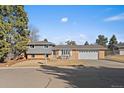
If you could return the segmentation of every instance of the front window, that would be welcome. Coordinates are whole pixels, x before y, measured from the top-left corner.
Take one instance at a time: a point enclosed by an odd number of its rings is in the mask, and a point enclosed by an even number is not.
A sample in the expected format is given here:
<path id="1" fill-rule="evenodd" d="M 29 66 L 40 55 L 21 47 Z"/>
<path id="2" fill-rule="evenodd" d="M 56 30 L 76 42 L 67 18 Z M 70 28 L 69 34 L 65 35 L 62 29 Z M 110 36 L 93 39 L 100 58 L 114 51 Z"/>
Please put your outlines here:
<path id="1" fill-rule="evenodd" d="M 70 55 L 70 50 L 62 50 L 62 55 Z"/>
<path id="2" fill-rule="evenodd" d="M 35 56 L 34 54 L 31 55 L 33 59 Z"/>
<path id="3" fill-rule="evenodd" d="M 48 48 L 48 46 L 44 46 L 44 48 Z"/>
<path id="4" fill-rule="evenodd" d="M 30 45 L 30 48 L 34 48 L 34 45 Z"/>

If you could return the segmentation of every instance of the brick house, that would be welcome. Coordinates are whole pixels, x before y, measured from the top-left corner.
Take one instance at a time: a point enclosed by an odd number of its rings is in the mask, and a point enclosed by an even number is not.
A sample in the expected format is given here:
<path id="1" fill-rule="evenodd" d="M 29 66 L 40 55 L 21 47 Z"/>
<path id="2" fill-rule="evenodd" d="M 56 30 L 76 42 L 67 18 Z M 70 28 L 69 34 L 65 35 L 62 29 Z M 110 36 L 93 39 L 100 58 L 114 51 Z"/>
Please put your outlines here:
<path id="1" fill-rule="evenodd" d="M 104 47 L 99 45 L 55 45 L 54 43 L 43 41 L 39 41 L 37 42 L 32 42 L 28 44 L 27 58 L 30 59 L 45 59 L 46 57 L 50 59 L 66 59 L 73 60 L 88 59 L 104 59 L 105 55 L 105 51 L 108 49 Z"/>

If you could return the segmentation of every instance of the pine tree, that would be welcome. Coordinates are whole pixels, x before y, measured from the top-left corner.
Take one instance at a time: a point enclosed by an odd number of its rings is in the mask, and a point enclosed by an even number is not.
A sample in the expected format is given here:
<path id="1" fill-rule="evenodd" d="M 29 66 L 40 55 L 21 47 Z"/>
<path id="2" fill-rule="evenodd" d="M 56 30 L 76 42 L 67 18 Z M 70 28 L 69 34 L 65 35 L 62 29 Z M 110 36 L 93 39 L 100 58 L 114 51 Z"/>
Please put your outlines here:
<path id="1" fill-rule="evenodd" d="M 118 42 L 117 39 L 115 35 L 114 35 L 110 38 L 109 42 L 108 47 L 112 52 L 113 50 L 113 53 L 115 53 L 114 50 L 114 44 L 115 46 Z"/>
<path id="2" fill-rule="evenodd" d="M 9 16 L 9 11 L 12 9 L 6 6 L 0 6 L 0 62 L 4 61 L 4 60 L 7 55 L 9 51 L 10 53 L 11 48 L 10 50 L 10 44 L 7 40 L 9 36 L 8 34 L 10 33 L 11 29 L 11 23 L 7 21 L 10 21 L 6 19 L 8 19 L 7 16 Z"/>
<path id="3" fill-rule="evenodd" d="M 24 6 L 15 6 L 17 5 L 11 6 L 1 5 L 0 8 L 0 60 L 6 59 L 4 58 L 6 57 L 8 53 L 12 53 L 16 56 L 26 51 L 27 48 L 26 47 L 29 40 L 28 37 L 29 37 L 28 22 L 28 18 L 26 12 L 24 10 Z"/>
<path id="4" fill-rule="evenodd" d="M 88 41 L 87 41 L 83 44 L 85 45 L 89 45 Z"/>
<path id="5" fill-rule="evenodd" d="M 47 42 L 49 41 L 45 38 L 44 41 Z"/>
<path id="6" fill-rule="evenodd" d="M 99 35 L 97 40 L 96 38 L 96 42 L 99 46 L 100 45 L 106 46 L 106 45 L 108 42 L 107 36 L 106 38 L 104 35 L 100 35 Z"/>

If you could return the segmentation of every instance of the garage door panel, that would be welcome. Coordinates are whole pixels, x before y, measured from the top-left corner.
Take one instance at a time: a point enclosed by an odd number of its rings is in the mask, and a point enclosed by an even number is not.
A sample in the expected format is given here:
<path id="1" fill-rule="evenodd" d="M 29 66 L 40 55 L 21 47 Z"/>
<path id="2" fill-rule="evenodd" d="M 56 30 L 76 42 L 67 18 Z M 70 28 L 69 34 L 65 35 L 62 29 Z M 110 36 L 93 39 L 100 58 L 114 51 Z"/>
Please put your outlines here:
<path id="1" fill-rule="evenodd" d="M 120 54 L 120 55 L 124 55 L 124 50 L 122 51 L 121 49 Z"/>
<path id="2" fill-rule="evenodd" d="M 80 51 L 79 54 L 79 59 L 98 59 L 98 51 Z"/>

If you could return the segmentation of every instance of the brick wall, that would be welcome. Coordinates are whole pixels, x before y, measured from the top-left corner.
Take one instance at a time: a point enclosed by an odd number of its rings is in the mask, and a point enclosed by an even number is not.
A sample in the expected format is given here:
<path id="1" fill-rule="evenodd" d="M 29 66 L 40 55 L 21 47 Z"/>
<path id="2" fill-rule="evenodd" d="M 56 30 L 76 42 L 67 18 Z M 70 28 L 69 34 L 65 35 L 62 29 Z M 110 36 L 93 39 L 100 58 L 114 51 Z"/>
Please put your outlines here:
<path id="1" fill-rule="evenodd" d="M 99 51 L 98 59 L 99 58 L 100 59 L 104 59 L 105 57 L 105 51 Z"/>
<path id="2" fill-rule="evenodd" d="M 27 59 L 45 59 L 45 55 L 38 54 L 34 56 L 36 57 L 32 57 L 31 53 L 30 55 L 27 55 Z"/>
<path id="3" fill-rule="evenodd" d="M 69 58 L 73 60 L 74 59 L 78 59 L 78 53 L 80 53 L 76 50 L 73 50 L 72 52 L 72 56 Z"/>

